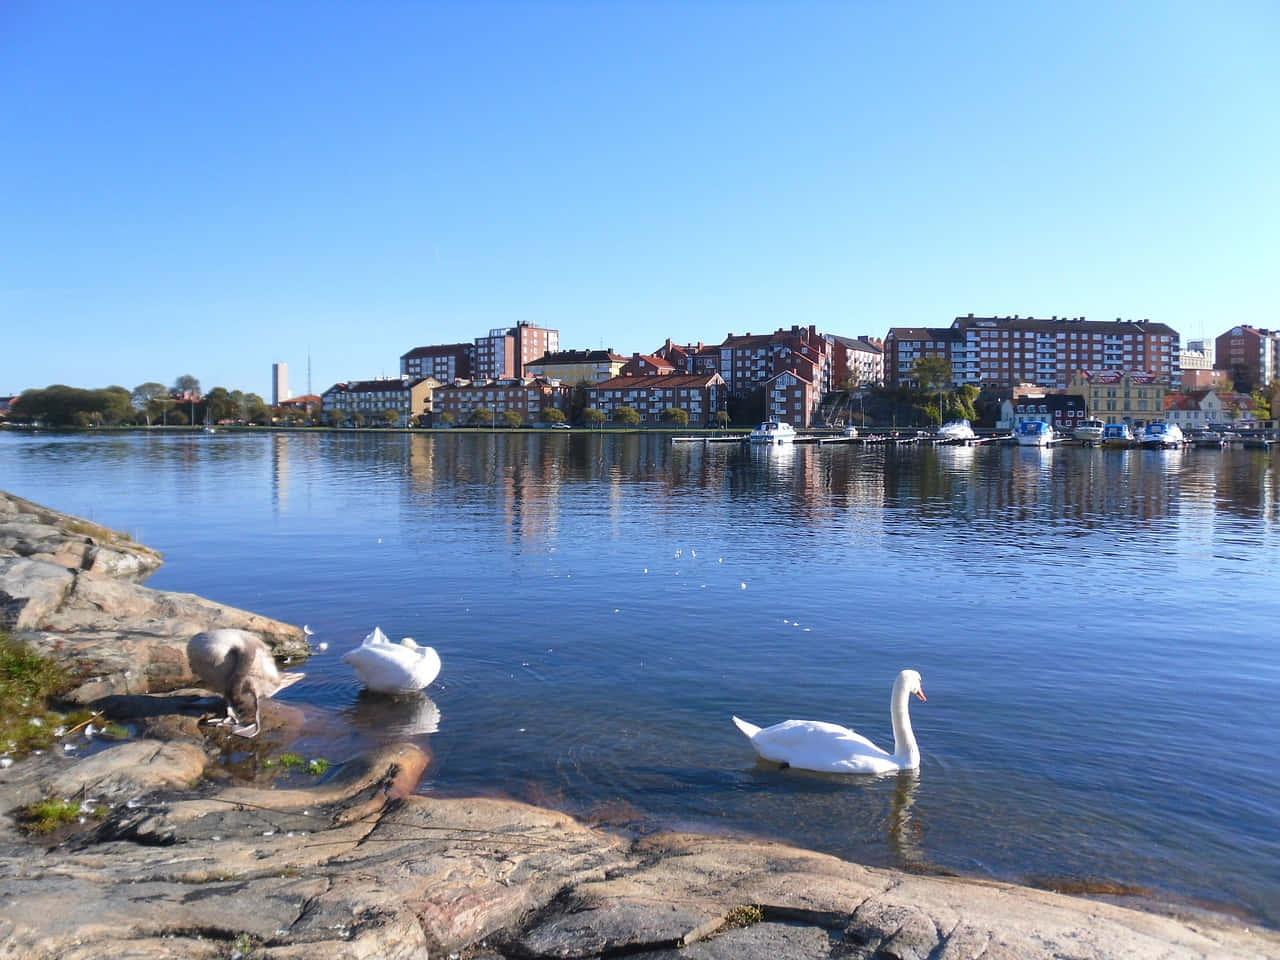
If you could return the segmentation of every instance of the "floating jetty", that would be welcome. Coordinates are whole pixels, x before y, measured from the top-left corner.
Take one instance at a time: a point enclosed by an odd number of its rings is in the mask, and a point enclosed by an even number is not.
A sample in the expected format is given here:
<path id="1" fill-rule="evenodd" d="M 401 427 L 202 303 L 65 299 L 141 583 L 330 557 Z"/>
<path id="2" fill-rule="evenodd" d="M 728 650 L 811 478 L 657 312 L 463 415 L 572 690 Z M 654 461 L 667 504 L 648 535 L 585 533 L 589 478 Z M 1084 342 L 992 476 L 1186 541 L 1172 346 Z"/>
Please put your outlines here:
<path id="1" fill-rule="evenodd" d="M 748 434 L 722 435 L 718 435 L 695 436 L 675 435 L 671 437 L 672 443 L 688 442 L 691 443 L 725 443 L 744 442 L 748 440 Z"/>
<path id="2" fill-rule="evenodd" d="M 1013 434 L 994 434 L 961 441 L 942 439 L 922 430 L 910 433 L 891 432 L 882 434 L 872 433 L 852 437 L 840 435 L 812 434 L 797 434 L 791 442 L 795 444 L 811 443 L 821 445 L 833 444 L 898 445 L 927 444 L 937 446 L 974 446 L 992 443 L 1003 443 L 1014 442 Z M 745 444 L 749 442 L 749 434 L 716 434 L 712 435 L 672 435 L 671 443 L 738 443 Z"/>

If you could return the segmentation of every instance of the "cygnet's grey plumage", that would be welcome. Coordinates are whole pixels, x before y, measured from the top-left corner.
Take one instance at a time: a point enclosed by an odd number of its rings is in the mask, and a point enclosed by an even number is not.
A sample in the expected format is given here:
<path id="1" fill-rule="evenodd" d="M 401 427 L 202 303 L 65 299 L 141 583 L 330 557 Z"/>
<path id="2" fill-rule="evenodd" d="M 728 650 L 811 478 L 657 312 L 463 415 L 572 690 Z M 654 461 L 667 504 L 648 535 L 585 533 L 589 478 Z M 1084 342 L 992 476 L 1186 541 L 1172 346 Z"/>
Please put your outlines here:
<path id="1" fill-rule="evenodd" d="M 268 646 L 255 634 L 239 629 L 223 628 L 199 633 L 188 642 L 187 653 L 190 666 L 206 687 L 224 698 L 227 704 L 227 717 L 218 725 L 232 725 L 232 733 L 252 739 L 260 731 L 260 701 L 301 680 L 306 674 L 294 672 L 280 674 Z M 253 722 L 243 722 L 251 715 Z"/>

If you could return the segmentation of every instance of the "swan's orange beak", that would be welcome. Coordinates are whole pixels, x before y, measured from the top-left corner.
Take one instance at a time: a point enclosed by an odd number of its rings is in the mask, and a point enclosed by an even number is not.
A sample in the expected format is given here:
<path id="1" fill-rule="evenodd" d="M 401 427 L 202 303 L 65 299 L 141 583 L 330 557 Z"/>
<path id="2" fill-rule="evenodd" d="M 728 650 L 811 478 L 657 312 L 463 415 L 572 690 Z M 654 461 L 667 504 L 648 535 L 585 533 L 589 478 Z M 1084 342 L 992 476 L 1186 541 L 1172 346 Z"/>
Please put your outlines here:
<path id="1" fill-rule="evenodd" d="M 928 700 L 924 693 L 922 689 L 918 689 L 914 692 L 918 699 L 923 702 Z"/>

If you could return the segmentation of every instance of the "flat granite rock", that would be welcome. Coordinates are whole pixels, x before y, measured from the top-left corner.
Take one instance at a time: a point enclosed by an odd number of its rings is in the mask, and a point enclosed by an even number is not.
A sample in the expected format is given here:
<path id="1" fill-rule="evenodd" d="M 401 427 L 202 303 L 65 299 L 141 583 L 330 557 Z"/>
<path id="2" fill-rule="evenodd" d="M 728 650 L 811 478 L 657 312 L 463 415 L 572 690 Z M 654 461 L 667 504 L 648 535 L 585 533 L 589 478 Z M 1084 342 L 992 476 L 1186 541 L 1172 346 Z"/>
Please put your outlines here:
<path id="1" fill-rule="evenodd" d="M 161 555 L 99 525 L 50 510 L 0 491 L 0 627 L 40 652 L 64 663 L 80 681 L 66 699 L 84 705 L 105 696 L 169 690 L 195 681 L 185 656 L 188 638 L 204 630 L 222 627 L 245 629 L 261 637 L 279 659 L 305 659 L 310 649 L 301 628 L 190 594 L 153 590 L 134 582 L 160 566 Z"/>
<path id="2" fill-rule="evenodd" d="M 162 555 L 153 549 L 134 542 L 126 535 L 85 519 L 58 512 L 0 490 L 0 552 L 47 561 L 70 569 L 85 570 L 109 577 L 143 578 L 162 565 Z"/>

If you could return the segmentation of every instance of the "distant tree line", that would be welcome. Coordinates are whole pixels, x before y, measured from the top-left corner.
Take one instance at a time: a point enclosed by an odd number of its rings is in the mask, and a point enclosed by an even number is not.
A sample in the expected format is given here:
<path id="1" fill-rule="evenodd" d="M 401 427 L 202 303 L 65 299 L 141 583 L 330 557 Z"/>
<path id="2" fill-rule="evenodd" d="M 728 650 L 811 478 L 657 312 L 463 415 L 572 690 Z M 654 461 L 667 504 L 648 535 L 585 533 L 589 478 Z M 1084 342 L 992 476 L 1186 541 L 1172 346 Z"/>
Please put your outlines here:
<path id="1" fill-rule="evenodd" d="M 216 387 L 201 397 L 199 379 L 183 374 L 170 388 L 152 380 L 131 390 L 115 385 L 99 389 L 86 389 L 57 384 L 45 388 L 25 390 L 12 405 L 9 418 L 16 422 L 33 422 L 55 427 L 81 428 L 99 426 L 143 425 L 183 426 L 194 423 L 231 421 L 262 424 L 271 422 L 272 411 L 258 395 Z"/>

